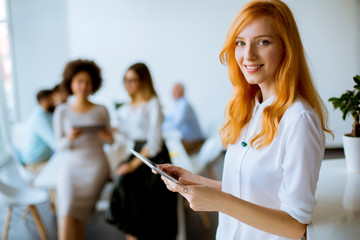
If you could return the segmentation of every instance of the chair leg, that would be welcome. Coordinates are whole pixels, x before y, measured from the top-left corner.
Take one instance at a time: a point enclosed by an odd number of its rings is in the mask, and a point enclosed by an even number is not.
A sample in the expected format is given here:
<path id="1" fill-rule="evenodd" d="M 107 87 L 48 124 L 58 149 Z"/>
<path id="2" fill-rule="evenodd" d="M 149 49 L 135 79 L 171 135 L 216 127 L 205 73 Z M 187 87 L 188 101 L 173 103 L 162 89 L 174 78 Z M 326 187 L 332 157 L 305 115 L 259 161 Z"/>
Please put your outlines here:
<path id="1" fill-rule="evenodd" d="M 41 240 L 45 240 L 47 239 L 46 234 L 46 230 L 44 224 L 43 224 L 36 208 L 35 205 L 30 205 L 29 207 L 32 214 L 34 218 L 36 226 L 38 230 Z"/>
<path id="2" fill-rule="evenodd" d="M 210 229 L 211 227 L 211 225 L 207 212 L 201 211 L 197 212 L 199 213 L 200 217 L 201 220 L 203 225 L 206 229 Z M 188 201 L 184 201 L 186 202 L 184 203 L 187 208 L 190 208 Z"/>
<path id="3" fill-rule="evenodd" d="M 27 221 L 28 214 L 30 213 L 30 207 L 28 206 L 26 206 L 24 212 L 23 217 L 24 221 Z"/>
<path id="4" fill-rule="evenodd" d="M 209 218 L 207 214 L 207 212 L 203 212 L 201 211 L 199 212 L 201 220 L 203 224 L 206 229 L 210 229 L 211 228 L 211 224 Z"/>
<path id="5" fill-rule="evenodd" d="M 5 225 L 3 236 L 3 240 L 7 240 L 8 232 L 10 224 L 12 209 L 10 205 L 8 208 L 6 220 Z"/>
<path id="6" fill-rule="evenodd" d="M 55 189 L 51 189 L 49 190 L 50 196 L 50 208 L 53 213 L 56 214 L 57 210 L 56 194 L 56 190 Z"/>

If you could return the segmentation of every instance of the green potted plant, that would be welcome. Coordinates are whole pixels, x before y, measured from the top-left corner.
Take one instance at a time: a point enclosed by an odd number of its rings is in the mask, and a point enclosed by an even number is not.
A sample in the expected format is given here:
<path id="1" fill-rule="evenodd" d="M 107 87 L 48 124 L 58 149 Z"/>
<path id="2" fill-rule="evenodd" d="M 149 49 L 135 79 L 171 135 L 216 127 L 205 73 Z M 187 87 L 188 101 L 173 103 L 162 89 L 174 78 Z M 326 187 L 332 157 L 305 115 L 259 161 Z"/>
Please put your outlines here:
<path id="1" fill-rule="evenodd" d="M 354 86 L 354 90 L 350 91 L 349 90 L 342 94 L 339 98 L 333 97 L 328 100 L 332 103 L 335 109 L 339 108 L 343 114 L 343 120 L 345 120 L 347 116 L 352 116 L 354 120 L 352 131 L 350 134 L 346 134 L 343 136 L 344 150 L 347 166 L 348 171 L 356 173 L 360 173 L 360 125 L 359 121 L 360 115 L 360 75 L 356 75 L 353 79 L 356 84 Z"/>

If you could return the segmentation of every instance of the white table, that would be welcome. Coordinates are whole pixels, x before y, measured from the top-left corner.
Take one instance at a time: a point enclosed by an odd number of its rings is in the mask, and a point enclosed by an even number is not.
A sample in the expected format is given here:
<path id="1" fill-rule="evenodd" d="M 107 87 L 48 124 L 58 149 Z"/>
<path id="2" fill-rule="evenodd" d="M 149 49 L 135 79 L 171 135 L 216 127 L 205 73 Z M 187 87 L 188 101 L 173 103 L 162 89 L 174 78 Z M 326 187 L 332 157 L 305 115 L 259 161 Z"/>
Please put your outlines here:
<path id="1" fill-rule="evenodd" d="M 62 166 L 64 159 L 66 159 L 68 152 L 58 152 L 60 153 L 55 153 L 34 180 L 33 185 L 37 187 L 48 189 L 55 189 L 56 187 L 58 175 L 59 171 Z M 190 171 L 193 171 L 193 166 L 190 159 L 185 150 L 182 144 L 180 139 L 173 137 L 175 138 L 166 138 L 166 144 L 169 150 L 169 151 L 173 165 L 179 166 Z M 110 153 L 105 150 L 105 151 L 109 158 Z"/>
<path id="2" fill-rule="evenodd" d="M 56 203 L 57 205 L 56 196 L 56 187 L 60 169 L 69 152 L 65 151 L 61 152 L 55 153 L 41 171 L 35 178 L 33 183 L 34 187 L 48 189 L 50 193 L 51 205 L 52 210 L 56 213 Z M 185 150 L 181 142 L 180 138 L 174 136 L 167 137 L 165 141 L 170 153 L 171 159 L 173 164 L 179 166 L 193 172 L 193 166 L 190 159 Z M 110 167 L 114 169 L 116 159 L 123 158 L 120 161 L 127 157 L 127 148 L 116 148 L 117 150 L 115 152 L 110 149 L 105 147 L 104 149 L 109 161 Z M 107 199 L 109 196 L 105 196 L 104 199 L 100 199 L 97 204 L 97 209 L 106 209 L 109 203 Z M 103 190 L 105 193 L 104 195 L 107 195 L 109 186 L 105 185 Z"/>
<path id="3" fill-rule="evenodd" d="M 65 152 L 59 152 L 54 154 L 49 160 L 40 172 L 35 178 L 33 183 L 34 187 L 36 187 L 48 189 L 55 189 L 56 187 L 58 175 L 59 171 L 62 166 L 64 159 L 66 159 L 68 152 L 64 151 Z"/>
<path id="4" fill-rule="evenodd" d="M 171 159 L 173 165 L 181 167 L 191 172 L 194 172 L 194 167 L 189 156 L 188 155 L 180 139 L 178 138 L 166 138 L 165 140 Z"/>
<path id="5" fill-rule="evenodd" d="M 316 193 L 317 205 L 314 212 L 312 223 L 308 225 L 307 232 L 307 240 L 360 240 L 360 175 L 348 173 L 347 174 L 345 160 L 343 159 L 337 159 L 335 160 L 326 160 L 322 162 L 322 166 L 320 172 L 320 176 Z"/>

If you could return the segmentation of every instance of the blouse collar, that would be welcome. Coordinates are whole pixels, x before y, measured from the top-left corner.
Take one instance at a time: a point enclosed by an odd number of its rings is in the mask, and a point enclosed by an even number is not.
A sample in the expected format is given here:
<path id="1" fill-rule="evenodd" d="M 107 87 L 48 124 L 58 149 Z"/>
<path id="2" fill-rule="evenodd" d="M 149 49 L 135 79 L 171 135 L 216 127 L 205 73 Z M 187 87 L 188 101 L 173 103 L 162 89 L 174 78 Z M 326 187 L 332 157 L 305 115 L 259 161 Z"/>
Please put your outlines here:
<path id="1" fill-rule="evenodd" d="M 264 109 L 265 107 L 270 106 L 273 102 L 275 98 L 275 94 L 274 94 L 268 98 L 268 99 L 261 103 L 260 104 L 261 91 L 258 91 L 255 96 L 255 109 L 260 108 Z"/>

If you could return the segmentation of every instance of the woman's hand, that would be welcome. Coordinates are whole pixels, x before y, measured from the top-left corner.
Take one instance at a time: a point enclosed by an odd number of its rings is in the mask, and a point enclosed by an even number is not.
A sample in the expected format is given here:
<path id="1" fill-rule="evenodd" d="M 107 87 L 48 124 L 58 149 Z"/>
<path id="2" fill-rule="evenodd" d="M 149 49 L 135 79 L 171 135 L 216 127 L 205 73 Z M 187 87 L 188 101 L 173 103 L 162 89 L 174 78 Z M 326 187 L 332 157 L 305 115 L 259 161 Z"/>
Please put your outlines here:
<path id="1" fill-rule="evenodd" d="M 117 168 L 116 173 L 119 177 L 119 175 L 124 175 L 128 173 L 132 172 L 131 169 L 130 163 L 125 163 L 123 164 L 122 164 Z"/>
<path id="2" fill-rule="evenodd" d="M 189 203 L 191 208 L 196 211 L 218 211 L 217 203 L 221 203 L 221 195 L 224 193 L 215 185 L 204 185 L 203 181 L 201 177 L 186 170 L 182 168 L 169 164 L 164 164 L 162 165 L 158 165 L 159 168 L 171 176 L 179 180 L 183 185 L 178 184 L 174 182 L 163 176 L 161 177 L 164 182 L 169 190 L 171 191 L 180 193 L 182 196 L 186 198 Z"/>
<path id="3" fill-rule="evenodd" d="M 180 167 L 175 166 L 171 164 L 160 164 L 162 165 L 158 165 L 158 168 L 176 179 L 180 179 L 181 178 L 193 183 L 197 183 L 199 184 L 201 183 L 200 176 L 199 176 L 188 171 Z M 154 171 L 153 169 L 153 173 L 157 173 Z"/>
<path id="4" fill-rule="evenodd" d="M 68 136 L 69 141 L 72 142 L 83 133 L 83 130 L 82 129 L 74 128 L 73 128 Z"/>
<path id="5" fill-rule="evenodd" d="M 114 141 L 113 135 L 111 131 L 109 130 L 101 130 L 97 132 L 98 137 L 103 141 L 109 144 L 112 144 Z"/>
<path id="6" fill-rule="evenodd" d="M 119 175 L 123 175 L 131 173 L 135 171 L 138 167 L 135 163 L 133 158 L 133 160 L 132 161 L 125 163 L 122 164 L 117 168 L 116 173 L 119 177 Z"/>
<path id="7" fill-rule="evenodd" d="M 162 179 L 170 191 L 176 192 L 180 193 L 183 197 L 187 199 L 191 208 L 195 211 L 219 211 L 218 204 L 221 204 L 221 197 L 223 192 L 217 188 L 212 187 L 189 181 L 180 177 L 178 180 L 186 186 L 184 186 L 176 183 L 170 180 L 163 176 L 162 175 Z"/>

